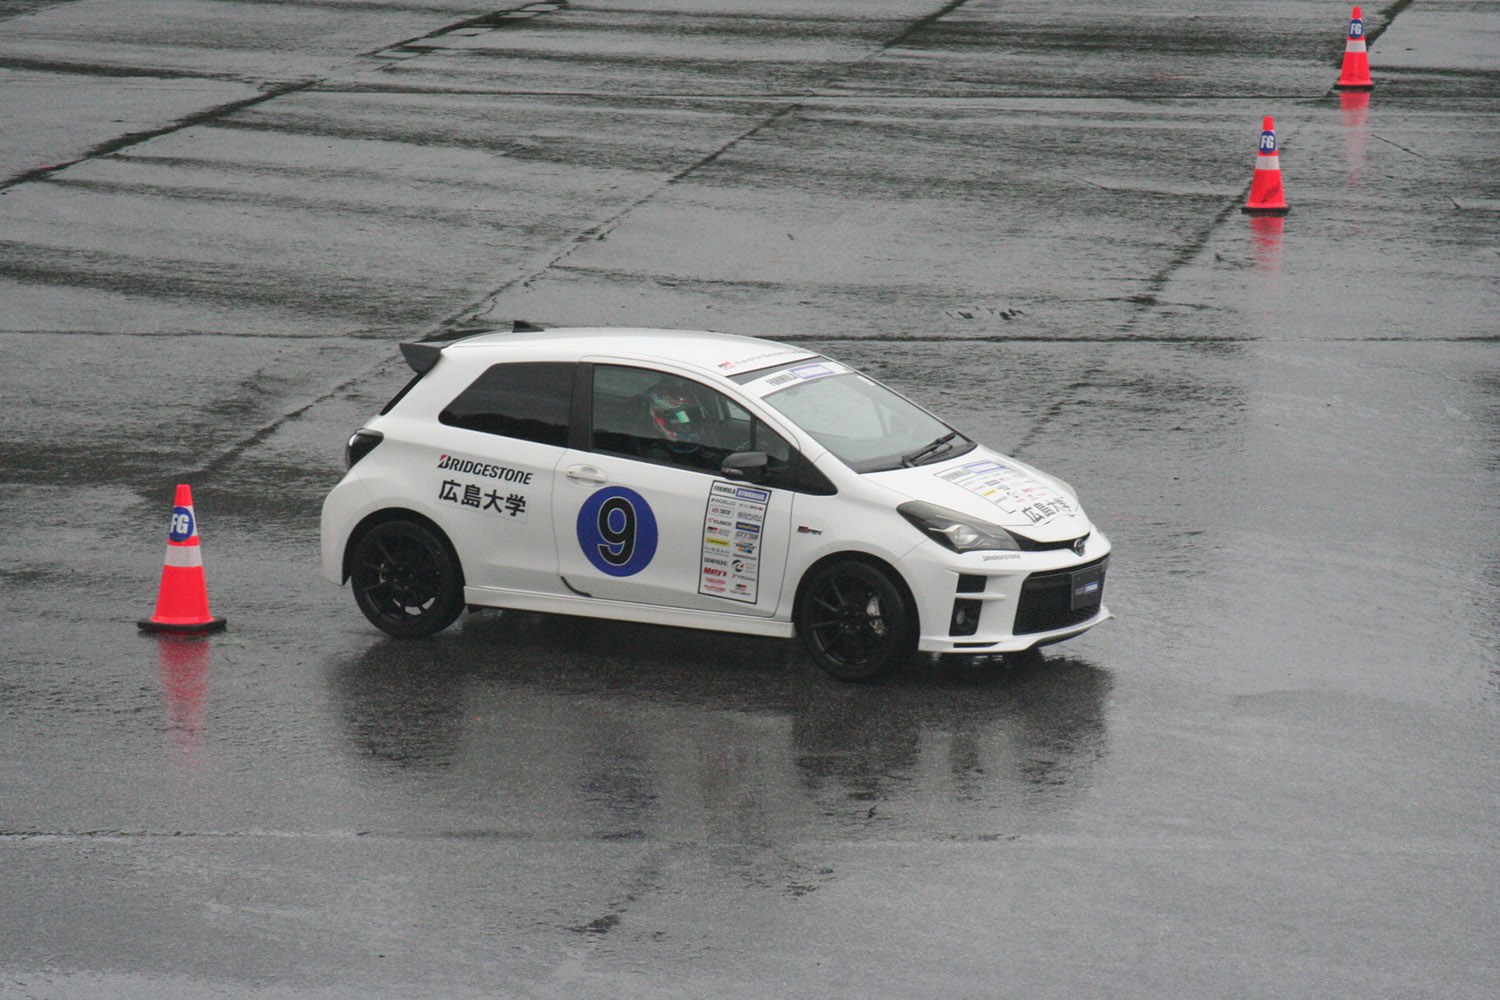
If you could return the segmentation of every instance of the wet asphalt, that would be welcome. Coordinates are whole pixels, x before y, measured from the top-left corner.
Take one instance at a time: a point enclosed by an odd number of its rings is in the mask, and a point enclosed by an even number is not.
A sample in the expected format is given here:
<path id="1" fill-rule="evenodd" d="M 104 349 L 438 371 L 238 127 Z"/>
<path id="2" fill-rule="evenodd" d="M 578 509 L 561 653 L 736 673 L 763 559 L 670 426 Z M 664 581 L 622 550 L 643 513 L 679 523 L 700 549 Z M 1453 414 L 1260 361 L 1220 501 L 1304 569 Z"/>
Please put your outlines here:
<path id="1" fill-rule="evenodd" d="M 1491 4 L 1415 1 L 1365 8 L 1374 93 L 1335 91 L 1349 7 L 1332 2 L 1028 4 L 941 0 L 356 4 L 0 2 L 0 659 L 0 997 L 1491 997 L 1498 993 L 1500 758 L 1500 37 Z M 1107 624 L 1023 664 L 921 662 L 874 686 L 833 682 L 789 642 L 495 612 L 473 614 L 430 642 L 386 640 L 317 569 L 317 509 L 342 472 L 342 441 L 406 381 L 397 341 L 451 336 L 511 321 L 709 328 L 805 343 L 887 379 L 986 442 L 1069 479 L 1115 543 Z M 218 636 L 186 643 L 136 634 L 154 602 L 174 484 L 192 484 Z M 1243 215 L 1263 115 L 1275 116 L 1290 215 L 1274 220 Z"/>

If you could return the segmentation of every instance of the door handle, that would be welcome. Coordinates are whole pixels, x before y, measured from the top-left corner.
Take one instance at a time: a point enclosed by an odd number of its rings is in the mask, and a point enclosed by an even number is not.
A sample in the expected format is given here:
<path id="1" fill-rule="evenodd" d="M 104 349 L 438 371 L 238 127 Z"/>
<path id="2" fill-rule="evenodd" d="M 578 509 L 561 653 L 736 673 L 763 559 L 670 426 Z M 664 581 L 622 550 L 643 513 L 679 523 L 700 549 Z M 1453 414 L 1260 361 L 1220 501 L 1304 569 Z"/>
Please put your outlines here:
<path id="1" fill-rule="evenodd" d="M 581 465 L 570 467 L 566 472 L 567 478 L 576 482 L 600 484 L 607 481 L 607 476 L 593 466 Z"/>

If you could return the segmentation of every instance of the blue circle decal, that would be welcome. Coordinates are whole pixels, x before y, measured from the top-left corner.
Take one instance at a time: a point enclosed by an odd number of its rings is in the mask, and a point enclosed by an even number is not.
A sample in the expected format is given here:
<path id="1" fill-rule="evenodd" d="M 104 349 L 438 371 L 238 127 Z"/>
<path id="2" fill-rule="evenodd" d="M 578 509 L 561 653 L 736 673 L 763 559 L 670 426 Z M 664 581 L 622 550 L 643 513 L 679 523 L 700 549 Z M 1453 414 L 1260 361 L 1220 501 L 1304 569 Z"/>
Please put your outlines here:
<path id="1" fill-rule="evenodd" d="M 171 519 L 169 531 L 169 540 L 176 542 L 185 542 L 195 534 L 194 518 L 191 508 L 179 506 L 174 508 Z"/>
<path id="2" fill-rule="evenodd" d="M 607 575 L 619 577 L 631 576 L 646 568 L 654 557 L 658 539 L 657 523 L 650 506 L 641 495 L 626 487 L 608 487 L 597 491 L 586 500 L 579 511 L 576 528 L 577 537 L 582 551 L 591 564 Z"/>

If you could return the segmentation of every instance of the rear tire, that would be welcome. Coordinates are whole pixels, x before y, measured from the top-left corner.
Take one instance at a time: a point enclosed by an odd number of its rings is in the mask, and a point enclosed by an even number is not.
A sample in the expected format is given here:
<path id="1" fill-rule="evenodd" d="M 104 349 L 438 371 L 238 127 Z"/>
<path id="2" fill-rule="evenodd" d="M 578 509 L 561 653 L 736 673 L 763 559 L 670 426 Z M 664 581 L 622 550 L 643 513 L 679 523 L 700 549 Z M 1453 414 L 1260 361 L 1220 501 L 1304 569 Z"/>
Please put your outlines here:
<path id="1" fill-rule="evenodd" d="M 357 604 L 369 621 L 386 633 L 399 638 L 414 638 L 434 634 L 450 625 L 464 608 L 462 571 L 446 540 L 423 524 L 407 520 L 391 520 L 376 525 L 361 538 L 352 553 L 350 580 Z"/>
<path id="2" fill-rule="evenodd" d="M 808 579 L 794 613 L 798 635 L 818 665 L 834 677 L 848 681 L 864 681 L 879 677 L 910 658 L 917 645 L 917 618 L 909 598 L 887 572 L 870 563 L 855 559 L 842 559 L 822 565 Z"/>

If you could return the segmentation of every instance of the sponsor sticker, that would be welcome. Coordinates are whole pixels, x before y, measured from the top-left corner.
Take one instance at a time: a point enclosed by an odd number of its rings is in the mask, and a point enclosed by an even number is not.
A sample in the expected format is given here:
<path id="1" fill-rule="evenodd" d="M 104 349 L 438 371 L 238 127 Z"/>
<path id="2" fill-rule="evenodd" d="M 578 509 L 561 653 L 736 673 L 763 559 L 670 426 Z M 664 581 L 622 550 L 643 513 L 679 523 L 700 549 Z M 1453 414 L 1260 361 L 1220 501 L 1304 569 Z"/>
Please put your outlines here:
<path id="1" fill-rule="evenodd" d="M 1078 513 L 1073 504 L 1058 491 L 1020 470 L 995 461 L 986 460 L 971 463 L 934 475 L 982 497 L 1016 519 L 1024 518 L 1030 525 L 1043 525 L 1058 517 Z"/>
<path id="2" fill-rule="evenodd" d="M 759 544 L 771 491 L 729 482 L 715 481 L 711 487 L 704 518 L 698 593 L 754 604 L 758 598 Z"/>
<path id="3" fill-rule="evenodd" d="M 499 465 L 491 464 L 444 454 L 440 456 L 436 468 L 440 470 L 489 478 L 522 485 L 530 485 L 534 472 Z"/>
<path id="4" fill-rule="evenodd" d="M 528 519 L 528 493 L 518 488 L 532 484 L 534 472 L 461 456 L 441 454 L 434 468 L 446 474 L 438 482 L 436 499 L 448 504 L 498 516 L 508 522 L 523 523 Z"/>
<path id="5" fill-rule="evenodd" d="M 496 488 L 490 484 L 454 479 L 443 479 L 439 485 L 437 498 L 441 501 L 483 512 L 491 512 L 511 520 L 524 522 L 527 518 L 527 498 L 525 494 Z"/>
<path id="6" fill-rule="evenodd" d="M 779 371 L 751 382 L 746 386 L 747 390 L 756 395 L 763 396 L 788 387 L 810 381 L 850 372 L 848 367 L 839 363 L 830 361 L 820 361 Z"/>
<path id="7" fill-rule="evenodd" d="M 191 507 L 177 506 L 173 510 L 170 522 L 169 533 L 169 540 L 173 542 L 187 542 L 195 533 L 194 515 Z"/>
<path id="8" fill-rule="evenodd" d="M 780 349 L 718 363 L 716 367 L 721 372 L 727 375 L 760 367 L 765 367 L 775 363 L 776 359 L 805 356 L 807 352 L 793 349 Z"/>

